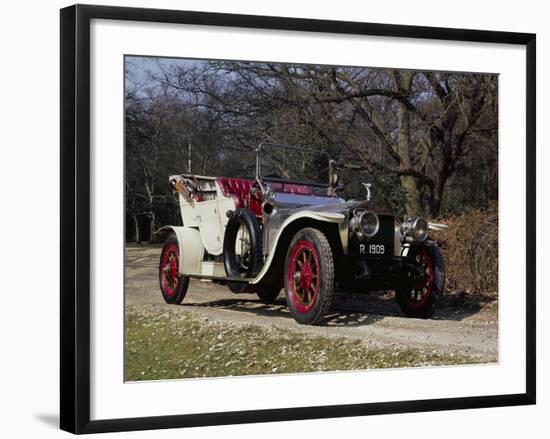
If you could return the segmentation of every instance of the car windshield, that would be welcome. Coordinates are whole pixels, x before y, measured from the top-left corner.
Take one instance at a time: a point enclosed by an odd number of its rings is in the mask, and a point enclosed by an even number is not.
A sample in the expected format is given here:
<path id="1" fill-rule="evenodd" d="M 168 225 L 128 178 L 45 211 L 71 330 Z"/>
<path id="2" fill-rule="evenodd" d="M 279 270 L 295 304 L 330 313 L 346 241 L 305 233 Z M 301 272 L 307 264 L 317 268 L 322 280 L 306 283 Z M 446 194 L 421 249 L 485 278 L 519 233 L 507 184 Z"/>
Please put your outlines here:
<path id="1" fill-rule="evenodd" d="M 292 146 L 269 144 L 263 144 L 259 147 L 258 156 L 258 177 L 263 180 L 269 181 L 313 185 L 323 187 L 327 187 L 329 182 L 329 158 L 327 154 L 317 149 L 311 149 Z"/>

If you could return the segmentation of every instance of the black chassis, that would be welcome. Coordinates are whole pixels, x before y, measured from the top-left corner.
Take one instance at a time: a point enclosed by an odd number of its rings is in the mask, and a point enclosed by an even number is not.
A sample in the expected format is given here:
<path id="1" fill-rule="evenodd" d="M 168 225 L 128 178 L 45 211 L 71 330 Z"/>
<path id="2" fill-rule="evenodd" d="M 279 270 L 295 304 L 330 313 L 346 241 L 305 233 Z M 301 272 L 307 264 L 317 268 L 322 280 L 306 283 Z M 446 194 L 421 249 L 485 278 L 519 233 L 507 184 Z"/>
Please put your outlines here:
<path id="1" fill-rule="evenodd" d="M 393 254 L 394 237 L 393 216 L 386 216 L 391 225 L 391 233 L 382 231 L 367 242 L 359 242 L 352 234 L 349 238 L 349 246 L 347 254 L 341 254 L 336 269 L 336 280 L 340 290 L 357 293 L 375 291 L 397 289 L 401 287 L 410 287 L 426 277 L 426 270 L 416 261 L 416 256 L 423 246 L 437 245 L 434 241 L 429 239 L 424 242 L 416 244 L 402 244 L 401 254 L 397 255 Z M 378 245 L 384 243 L 386 248 L 391 249 L 391 253 L 384 256 L 375 256 L 363 254 L 359 250 L 361 246 Z"/>
<path id="2" fill-rule="evenodd" d="M 421 265 L 417 263 L 415 259 L 403 256 L 396 256 L 383 258 L 378 257 L 361 256 L 351 254 L 344 256 L 344 260 L 337 272 L 337 279 L 338 285 L 342 290 L 352 292 L 366 292 L 384 290 L 392 290 L 401 287 L 411 287 L 420 280 L 424 279 L 426 275 L 425 271 Z M 429 245 L 427 242 L 423 245 Z"/>

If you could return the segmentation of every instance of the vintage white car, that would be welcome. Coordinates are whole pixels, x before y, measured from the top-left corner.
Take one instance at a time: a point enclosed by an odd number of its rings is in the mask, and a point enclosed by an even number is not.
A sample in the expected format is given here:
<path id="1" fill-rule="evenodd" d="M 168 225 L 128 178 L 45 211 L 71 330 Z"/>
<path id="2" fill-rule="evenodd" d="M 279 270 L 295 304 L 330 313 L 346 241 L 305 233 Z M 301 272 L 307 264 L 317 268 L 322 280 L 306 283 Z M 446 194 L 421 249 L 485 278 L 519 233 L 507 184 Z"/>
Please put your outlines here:
<path id="1" fill-rule="evenodd" d="M 164 243 L 161 253 L 159 275 L 162 295 L 167 303 L 180 304 L 188 291 L 190 278 L 205 279 L 228 286 L 234 293 L 256 293 L 262 301 L 274 301 L 284 287 L 287 304 L 293 317 L 301 324 L 320 324 L 331 305 L 335 290 L 354 293 L 381 290 L 395 290 L 397 300 L 403 312 L 408 316 L 425 318 L 430 317 L 444 291 L 445 269 L 443 257 L 439 247 L 428 236 L 429 229 L 439 229 L 444 225 L 428 223 L 420 217 L 410 218 L 396 226 L 394 216 L 373 211 L 369 185 L 365 184 L 365 199 L 346 201 L 337 195 L 339 184 L 333 160 L 315 151 L 286 145 L 262 144 L 256 149 L 256 177 L 250 179 L 202 176 L 187 174 L 170 176 L 169 181 L 172 190 L 178 194 L 183 226 L 165 226 L 156 233 Z M 319 174 L 324 175 L 324 183 L 312 177 Z"/>

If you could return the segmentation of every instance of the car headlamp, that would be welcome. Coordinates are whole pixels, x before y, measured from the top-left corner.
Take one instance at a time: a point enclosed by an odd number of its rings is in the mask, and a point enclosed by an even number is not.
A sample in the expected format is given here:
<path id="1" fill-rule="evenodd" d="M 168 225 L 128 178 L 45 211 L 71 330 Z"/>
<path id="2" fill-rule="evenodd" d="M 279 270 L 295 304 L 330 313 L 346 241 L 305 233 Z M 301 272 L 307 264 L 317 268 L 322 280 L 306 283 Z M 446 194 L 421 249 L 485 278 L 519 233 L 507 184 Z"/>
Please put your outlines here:
<path id="1" fill-rule="evenodd" d="M 351 229 L 357 236 L 360 239 L 370 238 L 377 234 L 379 229 L 380 223 L 378 215 L 370 211 L 364 210 L 354 212 L 354 215 L 350 222 Z"/>
<path id="2" fill-rule="evenodd" d="M 407 218 L 400 226 L 400 231 L 406 241 L 411 242 L 422 242 L 426 240 L 428 236 L 428 226 L 427 221 L 420 217 Z"/>

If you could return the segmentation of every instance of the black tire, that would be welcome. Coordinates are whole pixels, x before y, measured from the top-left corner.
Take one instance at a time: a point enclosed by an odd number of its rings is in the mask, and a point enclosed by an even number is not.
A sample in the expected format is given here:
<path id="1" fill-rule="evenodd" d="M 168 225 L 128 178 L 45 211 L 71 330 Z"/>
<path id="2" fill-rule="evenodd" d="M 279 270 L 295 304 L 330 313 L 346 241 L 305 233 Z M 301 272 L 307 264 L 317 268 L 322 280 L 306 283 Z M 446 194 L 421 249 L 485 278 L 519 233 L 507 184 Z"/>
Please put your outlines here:
<path id="1" fill-rule="evenodd" d="M 227 281 L 227 285 L 230 291 L 236 294 L 248 293 L 251 294 L 255 293 L 256 291 L 254 287 L 246 282 Z"/>
<path id="2" fill-rule="evenodd" d="M 291 242 L 286 257 L 284 275 L 286 301 L 293 317 L 299 324 L 319 325 L 330 308 L 334 293 L 334 261 L 330 245 L 325 235 L 319 230 L 312 228 L 304 228 L 296 233 Z"/>
<path id="3" fill-rule="evenodd" d="M 189 277 L 179 275 L 179 244 L 175 234 L 170 234 L 164 243 L 161 253 L 159 267 L 159 282 L 162 295 L 166 303 L 173 304 L 180 304 L 183 300 L 187 292 L 189 283 Z"/>
<path id="4" fill-rule="evenodd" d="M 263 257 L 262 237 L 261 230 L 256 217 L 250 209 L 242 208 L 235 211 L 230 217 L 225 230 L 224 236 L 223 251 L 224 267 L 227 276 L 231 278 L 243 277 L 246 278 L 252 278 L 256 276 L 262 267 Z M 250 241 L 247 265 L 244 269 L 238 261 L 236 250 L 236 242 L 239 230 L 243 226 L 246 228 Z M 228 286 L 233 293 L 255 292 L 255 288 L 251 286 L 246 282 L 241 282 L 229 281 Z"/>
<path id="5" fill-rule="evenodd" d="M 281 286 L 261 285 L 256 288 L 256 293 L 261 301 L 265 303 L 271 303 L 275 301 L 279 295 L 281 290 Z"/>
<path id="6" fill-rule="evenodd" d="M 396 299 L 403 313 L 409 317 L 420 318 L 426 319 L 432 316 L 436 309 L 439 301 L 444 294 L 445 282 L 445 270 L 444 259 L 440 249 L 435 245 L 425 245 L 413 251 L 412 258 L 426 267 L 426 279 L 419 284 L 414 286 L 402 287 L 396 289 Z"/>

